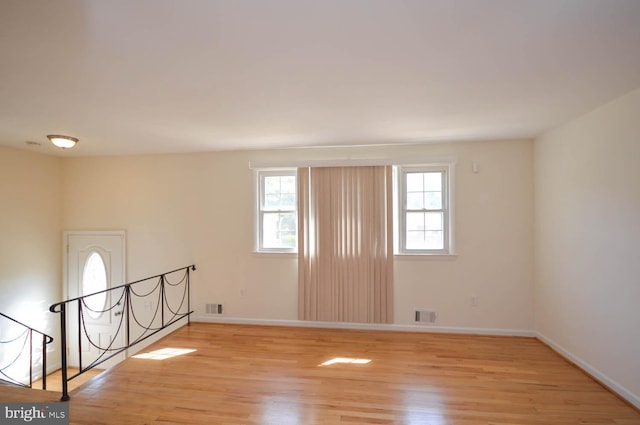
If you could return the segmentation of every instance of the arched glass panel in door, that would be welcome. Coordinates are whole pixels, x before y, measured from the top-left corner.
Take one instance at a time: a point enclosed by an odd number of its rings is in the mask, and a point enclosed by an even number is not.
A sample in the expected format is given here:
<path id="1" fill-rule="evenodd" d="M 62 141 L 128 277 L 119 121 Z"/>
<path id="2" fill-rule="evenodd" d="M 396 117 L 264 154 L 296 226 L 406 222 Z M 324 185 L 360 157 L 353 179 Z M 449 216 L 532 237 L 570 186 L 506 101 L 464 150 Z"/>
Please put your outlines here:
<path id="1" fill-rule="evenodd" d="M 106 290 L 107 288 L 107 273 L 105 264 L 99 252 L 93 251 L 87 258 L 83 269 L 81 287 L 83 296 Z M 103 292 L 87 297 L 84 301 L 89 316 L 94 319 L 98 319 L 102 315 L 107 299 L 107 292 Z"/>

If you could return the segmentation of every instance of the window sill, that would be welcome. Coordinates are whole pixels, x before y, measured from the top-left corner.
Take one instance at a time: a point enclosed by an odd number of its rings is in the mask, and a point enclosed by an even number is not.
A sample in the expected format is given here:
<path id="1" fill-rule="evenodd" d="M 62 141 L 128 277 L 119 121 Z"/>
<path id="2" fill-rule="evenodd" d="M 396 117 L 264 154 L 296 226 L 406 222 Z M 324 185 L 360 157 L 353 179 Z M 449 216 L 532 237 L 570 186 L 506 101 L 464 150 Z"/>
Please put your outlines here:
<path id="1" fill-rule="evenodd" d="M 394 261 L 453 261 L 457 260 L 458 254 L 394 254 Z M 293 258 L 298 258 L 298 253 L 292 252 L 277 252 L 255 251 L 251 255 L 261 258 L 278 258 L 282 259 Z"/>
<path id="2" fill-rule="evenodd" d="M 453 261 L 457 260 L 458 254 L 394 254 L 394 260 L 422 261 Z"/>
<path id="3" fill-rule="evenodd" d="M 253 256 L 263 258 L 297 258 L 298 256 L 297 252 L 283 252 L 261 251 L 253 251 Z"/>

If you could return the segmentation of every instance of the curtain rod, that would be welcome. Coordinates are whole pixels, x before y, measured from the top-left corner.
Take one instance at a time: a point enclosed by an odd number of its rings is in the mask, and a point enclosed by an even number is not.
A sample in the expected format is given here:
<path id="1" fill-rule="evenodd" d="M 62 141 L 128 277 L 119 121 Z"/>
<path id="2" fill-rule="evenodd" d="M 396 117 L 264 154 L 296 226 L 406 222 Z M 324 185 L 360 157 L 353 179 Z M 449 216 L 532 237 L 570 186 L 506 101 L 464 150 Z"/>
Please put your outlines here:
<path id="1" fill-rule="evenodd" d="M 255 160 L 249 161 L 249 169 L 277 169 L 307 167 L 335 167 L 358 166 L 373 166 L 396 165 L 446 165 L 455 164 L 457 161 L 456 157 L 448 156 L 443 157 L 413 157 L 391 158 L 351 158 L 329 159 L 307 160 L 296 159 L 286 160 Z"/>

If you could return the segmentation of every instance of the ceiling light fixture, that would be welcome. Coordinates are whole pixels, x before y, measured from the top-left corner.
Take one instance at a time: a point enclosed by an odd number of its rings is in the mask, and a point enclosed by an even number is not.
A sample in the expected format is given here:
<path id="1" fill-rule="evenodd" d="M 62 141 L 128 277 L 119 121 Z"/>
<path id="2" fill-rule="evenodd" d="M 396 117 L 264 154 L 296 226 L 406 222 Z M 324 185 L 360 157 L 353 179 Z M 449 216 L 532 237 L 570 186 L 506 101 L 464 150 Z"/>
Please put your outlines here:
<path id="1" fill-rule="evenodd" d="M 47 138 L 56 146 L 65 149 L 73 148 L 79 140 L 76 138 L 71 137 L 62 135 L 47 135 Z"/>

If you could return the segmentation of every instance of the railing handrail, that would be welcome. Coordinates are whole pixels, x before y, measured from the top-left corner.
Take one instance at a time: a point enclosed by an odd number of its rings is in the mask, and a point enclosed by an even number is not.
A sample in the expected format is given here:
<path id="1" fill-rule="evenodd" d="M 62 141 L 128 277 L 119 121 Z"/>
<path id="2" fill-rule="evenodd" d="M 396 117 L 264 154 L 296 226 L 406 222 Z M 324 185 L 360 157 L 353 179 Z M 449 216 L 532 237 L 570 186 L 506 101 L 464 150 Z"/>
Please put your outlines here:
<path id="1" fill-rule="evenodd" d="M 197 267 L 194 264 L 149 277 L 56 303 L 51 305 L 48 309 L 53 313 L 60 314 L 61 371 L 62 379 L 62 400 L 66 401 L 70 399 L 68 392 L 68 381 L 124 352 L 128 349 L 158 333 L 182 319 L 187 318 L 190 325 L 190 317 L 192 313 L 190 299 L 190 270 L 195 271 Z M 92 341 L 91 337 L 86 328 L 86 319 L 83 312 L 86 308 L 89 312 L 105 313 L 112 310 L 124 301 L 123 310 L 115 315 L 122 315 L 114 336 L 123 330 L 126 342 L 121 346 L 113 349 L 114 337 L 106 348 Z M 77 302 L 78 373 L 68 377 L 67 326 L 67 306 Z M 155 292 L 157 289 L 159 293 L 155 313 L 148 324 L 142 324 L 136 316 L 132 303 L 132 297 L 144 298 Z M 118 299 L 117 303 L 103 310 L 92 310 L 85 302 L 85 298 L 99 294 L 122 290 L 122 294 Z M 184 281 L 184 288 L 180 304 L 176 309 L 172 309 L 166 294 L 165 283 L 173 287 L 182 285 Z M 100 354 L 96 359 L 83 366 L 82 350 L 83 342 L 83 332 L 88 341 Z M 149 293 L 142 295 L 136 293 L 132 286 L 139 283 L 150 281 L 154 279 L 159 279 L 158 283 Z M 167 280 L 167 275 L 184 270 L 185 274 L 179 283 L 173 284 Z M 131 318 L 143 333 L 132 341 L 130 334 L 132 322 Z M 174 316 L 165 321 L 165 309 Z M 158 310 L 160 310 L 160 327 L 154 324 L 157 319 Z M 124 330 L 121 329 L 126 317 L 126 325 Z M 186 311 L 181 311 L 186 301 Z"/>
<path id="2" fill-rule="evenodd" d="M 46 391 L 47 373 L 47 345 L 53 342 L 54 338 L 47 334 L 23 323 L 1 312 L 0 311 L 0 316 L 13 322 L 25 328 L 22 332 L 22 336 L 15 338 L 17 339 L 29 333 L 29 384 L 27 385 L 22 383 L 16 379 L 9 376 L 1 369 L 2 375 L 10 379 L 10 381 L 2 378 L 0 380 L 13 384 L 30 388 L 33 386 L 33 334 L 36 333 L 42 335 L 42 355 L 41 359 L 42 363 L 42 389 Z M 22 354 L 26 345 L 26 340 L 25 345 L 17 356 L 14 361 L 18 359 Z M 14 341 L 8 341 L 3 343 L 10 343 Z"/>
<path id="3" fill-rule="evenodd" d="M 24 327 L 29 329 L 31 331 L 38 333 L 42 335 L 46 338 L 47 342 L 48 345 L 50 343 L 55 339 L 47 334 L 29 326 L 5 314 L 1 312 L 0 311 L 0 316 L 1 316 L 14 322 Z"/>
<path id="4" fill-rule="evenodd" d="M 190 265 L 182 267 L 163 273 L 124 284 L 106 289 L 82 296 L 66 300 L 53 304 L 49 308 L 49 310 L 54 313 L 60 313 L 60 311 L 56 311 L 55 307 L 59 306 L 62 304 L 67 304 L 80 299 L 115 290 L 124 288 L 128 286 L 153 279 L 182 270 L 190 268 L 195 272 L 195 264 Z"/>

